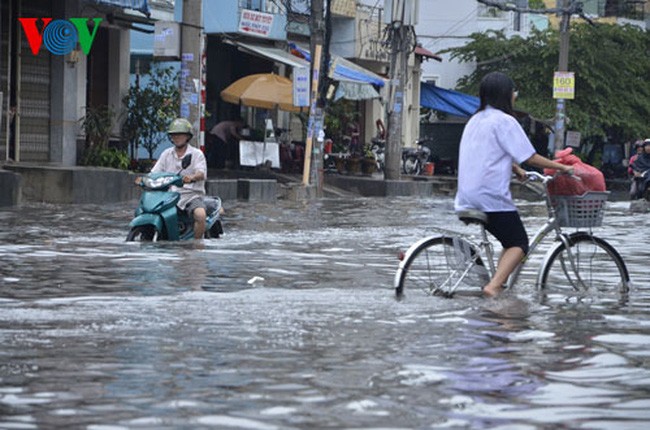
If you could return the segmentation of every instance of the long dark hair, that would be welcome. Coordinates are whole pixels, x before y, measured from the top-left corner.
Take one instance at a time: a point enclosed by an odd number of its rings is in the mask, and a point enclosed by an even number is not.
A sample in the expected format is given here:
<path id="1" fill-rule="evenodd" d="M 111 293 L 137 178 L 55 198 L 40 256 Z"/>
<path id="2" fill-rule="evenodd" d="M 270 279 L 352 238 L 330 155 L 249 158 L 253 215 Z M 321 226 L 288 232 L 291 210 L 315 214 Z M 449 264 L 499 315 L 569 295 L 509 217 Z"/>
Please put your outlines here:
<path id="1" fill-rule="evenodd" d="M 512 96 L 515 88 L 513 80 L 505 74 L 500 72 L 492 72 L 484 76 L 481 81 L 479 90 L 480 102 L 480 106 L 478 111 L 482 111 L 489 105 L 506 113 L 513 116 Z"/>

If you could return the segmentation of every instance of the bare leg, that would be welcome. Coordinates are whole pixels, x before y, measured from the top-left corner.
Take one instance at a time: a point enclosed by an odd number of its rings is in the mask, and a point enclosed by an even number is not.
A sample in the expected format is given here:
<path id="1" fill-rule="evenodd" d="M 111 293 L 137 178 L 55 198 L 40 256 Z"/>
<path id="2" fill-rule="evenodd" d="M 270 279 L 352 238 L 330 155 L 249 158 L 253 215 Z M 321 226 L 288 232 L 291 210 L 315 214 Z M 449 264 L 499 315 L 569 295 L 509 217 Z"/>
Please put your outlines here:
<path id="1" fill-rule="evenodd" d="M 513 247 L 504 249 L 500 257 L 496 271 L 493 277 L 487 285 L 483 289 L 484 294 L 489 297 L 493 297 L 499 294 L 503 290 L 503 286 L 506 282 L 509 276 L 521 261 L 524 256 L 524 253 L 522 249 L 518 247 Z"/>
<path id="2" fill-rule="evenodd" d="M 202 239 L 204 236 L 206 224 L 206 217 L 207 217 L 205 209 L 201 208 L 197 208 L 193 211 L 194 223 L 194 239 Z"/>

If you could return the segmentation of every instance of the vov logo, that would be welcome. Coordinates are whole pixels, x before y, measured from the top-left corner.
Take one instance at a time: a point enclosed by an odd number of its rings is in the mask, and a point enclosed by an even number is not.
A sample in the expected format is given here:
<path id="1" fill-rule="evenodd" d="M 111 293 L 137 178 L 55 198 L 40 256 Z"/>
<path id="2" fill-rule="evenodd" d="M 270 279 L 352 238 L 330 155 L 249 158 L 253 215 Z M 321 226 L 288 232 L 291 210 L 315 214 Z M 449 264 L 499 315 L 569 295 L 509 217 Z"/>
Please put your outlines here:
<path id="1" fill-rule="evenodd" d="M 40 51 L 41 45 L 45 45 L 46 49 L 51 53 L 55 55 L 66 55 L 73 51 L 76 47 L 78 41 L 83 52 L 88 56 L 102 18 L 93 18 L 94 25 L 91 32 L 88 26 L 88 22 L 89 18 L 71 18 L 67 20 L 47 18 L 17 18 L 20 22 L 31 49 L 33 55 L 37 55 Z M 40 33 L 36 24 L 39 19 L 43 22 L 42 30 Z"/>

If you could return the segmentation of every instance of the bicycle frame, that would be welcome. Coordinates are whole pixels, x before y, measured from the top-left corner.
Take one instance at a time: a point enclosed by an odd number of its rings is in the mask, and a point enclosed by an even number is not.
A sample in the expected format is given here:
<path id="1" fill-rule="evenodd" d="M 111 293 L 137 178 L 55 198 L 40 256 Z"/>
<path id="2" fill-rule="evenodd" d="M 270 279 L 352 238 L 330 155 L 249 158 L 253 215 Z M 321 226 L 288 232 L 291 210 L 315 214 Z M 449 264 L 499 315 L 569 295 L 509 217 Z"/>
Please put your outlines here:
<path id="1" fill-rule="evenodd" d="M 507 283 L 507 288 L 512 288 L 518 279 L 520 274 L 529 258 L 535 251 L 537 247 L 551 232 L 555 232 L 555 238 L 563 243 L 567 249 L 572 273 L 584 289 L 585 288 L 575 264 L 573 256 L 569 245 L 570 241 L 569 236 L 563 232 L 556 215 L 555 209 L 552 204 L 550 196 L 547 190 L 547 183 L 553 178 L 551 177 L 542 175 L 536 172 L 527 172 L 528 176 L 527 181 L 522 185 L 526 186 L 529 181 L 540 181 L 543 188 L 539 190 L 529 186 L 529 188 L 538 194 L 545 196 L 545 202 L 548 215 L 548 219 L 544 225 L 537 230 L 529 244 L 529 250 L 510 276 Z M 487 262 L 487 266 L 490 277 L 494 276 L 496 269 L 494 250 L 492 244 L 489 240 L 485 227 L 481 225 L 481 241 L 476 245 L 483 253 Z M 459 284 L 466 273 L 471 269 L 471 265 L 464 272 L 457 284 Z M 456 284 L 451 290 L 455 290 Z M 579 289 L 575 284 L 574 288 Z M 567 279 L 572 279 L 568 275 Z"/>
<path id="2" fill-rule="evenodd" d="M 471 209 L 459 212 L 459 219 L 467 224 L 479 224 L 480 238 L 457 231 L 436 228 L 441 234 L 426 237 L 416 242 L 400 257 L 401 261 L 395 275 L 395 284 L 397 299 L 402 298 L 405 280 L 432 295 L 453 296 L 457 288 L 462 284 L 470 286 L 479 282 L 486 282 L 485 277 L 493 278 L 496 271 L 496 260 L 492 244 L 485 227 L 487 219 L 486 213 Z M 529 182 L 539 181 L 543 187 L 533 187 L 536 193 L 544 196 L 548 217 L 543 226 L 537 230 L 529 244 L 528 252 L 521 260 L 507 281 L 506 287 L 512 288 L 517 281 L 525 264 L 540 244 L 549 234 L 554 233 L 554 240 L 541 263 L 536 281 L 539 288 L 544 288 L 548 285 L 550 269 L 555 272 L 555 281 L 560 289 L 568 287 L 578 291 L 587 291 L 593 282 L 593 269 L 599 270 L 600 265 L 593 266 L 591 260 L 594 255 L 593 249 L 600 250 L 613 265 L 607 267 L 617 270 L 617 275 L 622 283 L 617 284 L 620 292 L 625 292 L 630 279 L 624 262 L 616 250 L 602 239 L 592 234 L 591 227 L 599 222 L 585 223 L 587 229 L 568 233 L 562 232 L 562 225 L 579 224 L 567 220 L 566 214 L 558 213 L 548 192 L 547 184 L 554 178 L 535 172 L 526 172 L 527 180 L 523 183 L 530 187 Z M 583 267 L 583 256 L 587 259 L 586 271 Z M 558 206 L 564 211 L 567 206 Z M 408 277 L 414 272 L 412 280 Z M 590 244 L 585 247 L 580 244 Z"/>
<path id="3" fill-rule="evenodd" d="M 532 255 L 537 247 L 546 237 L 550 232 L 554 231 L 556 240 L 562 241 L 566 248 L 570 263 L 571 269 L 582 289 L 586 289 L 577 269 L 571 250 L 569 236 L 563 232 L 561 227 L 558 222 L 556 212 L 547 189 L 547 184 L 553 178 L 534 172 L 527 172 L 528 180 L 524 182 L 524 186 L 530 181 L 540 180 L 543 188 L 542 191 L 534 190 L 539 194 L 544 196 L 547 210 L 549 216 L 547 221 L 541 228 L 537 230 L 529 244 L 529 248 L 528 252 L 522 259 L 520 263 L 511 274 L 507 283 L 507 287 L 510 288 L 515 284 L 522 270 L 530 255 Z M 545 264 L 547 256 L 542 264 L 542 268 Z M 580 289 L 575 284 L 573 288 Z M 568 275 L 566 279 L 572 279 Z"/>

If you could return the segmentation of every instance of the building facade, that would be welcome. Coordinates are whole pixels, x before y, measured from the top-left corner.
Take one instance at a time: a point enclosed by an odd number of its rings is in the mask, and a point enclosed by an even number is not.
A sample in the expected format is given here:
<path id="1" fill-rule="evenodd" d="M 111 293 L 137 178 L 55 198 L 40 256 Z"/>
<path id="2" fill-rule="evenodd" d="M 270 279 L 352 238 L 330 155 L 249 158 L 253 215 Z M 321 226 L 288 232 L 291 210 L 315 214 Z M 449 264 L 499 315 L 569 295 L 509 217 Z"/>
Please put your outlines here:
<path id="1" fill-rule="evenodd" d="M 129 33 L 134 26 L 151 26 L 156 13 L 150 4 L 166 2 L 141 0 L 8 0 L 2 2 L 0 8 L 0 92 L 2 96 L 0 139 L 0 160 L 66 166 L 76 165 L 85 145 L 85 138 L 79 122 L 88 107 L 106 106 L 115 112 L 121 112 L 122 99 L 128 90 L 130 57 Z M 119 140 L 119 125 L 116 120 L 112 135 Z"/>

